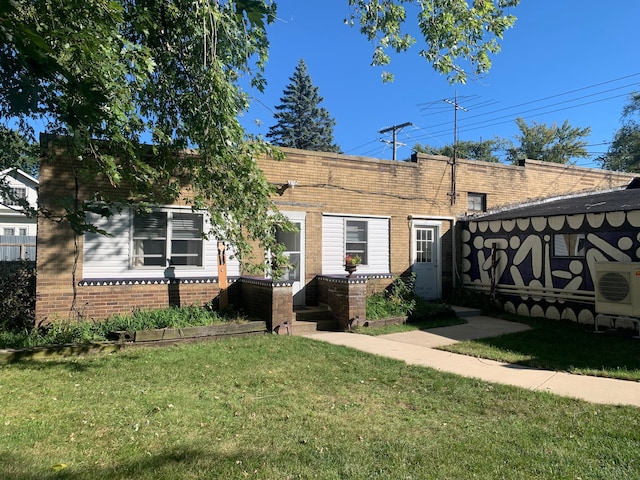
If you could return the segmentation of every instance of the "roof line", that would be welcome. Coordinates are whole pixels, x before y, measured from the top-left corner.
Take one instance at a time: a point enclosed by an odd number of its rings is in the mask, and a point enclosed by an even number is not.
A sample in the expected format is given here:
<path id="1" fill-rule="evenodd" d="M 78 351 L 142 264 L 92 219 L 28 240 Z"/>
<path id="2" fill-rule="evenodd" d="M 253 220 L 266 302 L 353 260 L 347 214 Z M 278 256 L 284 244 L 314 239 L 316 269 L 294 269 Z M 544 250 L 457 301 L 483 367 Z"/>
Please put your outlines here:
<path id="1" fill-rule="evenodd" d="M 473 220 L 480 219 L 484 217 L 522 208 L 540 205 L 560 200 L 585 197 L 596 194 L 601 194 L 625 190 L 628 186 L 619 186 L 603 190 L 591 190 L 572 193 L 550 197 L 534 199 L 520 203 L 503 205 L 487 211 L 476 214 L 466 215 L 462 218 L 465 220 Z"/>

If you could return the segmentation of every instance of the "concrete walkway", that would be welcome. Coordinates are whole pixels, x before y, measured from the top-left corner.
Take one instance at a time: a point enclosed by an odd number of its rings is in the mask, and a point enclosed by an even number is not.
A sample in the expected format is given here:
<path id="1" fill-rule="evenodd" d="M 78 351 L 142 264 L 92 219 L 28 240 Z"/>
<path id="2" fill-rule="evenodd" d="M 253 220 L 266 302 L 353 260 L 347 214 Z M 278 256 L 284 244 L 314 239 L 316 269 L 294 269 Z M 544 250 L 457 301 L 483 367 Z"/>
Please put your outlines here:
<path id="1" fill-rule="evenodd" d="M 586 376 L 536 369 L 437 350 L 433 347 L 451 344 L 462 340 L 483 338 L 526 330 L 529 326 L 483 316 L 466 317 L 468 324 L 378 336 L 373 336 L 344 332 L 319 332 L 306 336 L 312 339 L 345 346 L 374 354 L 405 361 L 407 364 L 429 367 L 442 371 L 491 382 L 511 385 L 537 391 L 543 391 L 596 403 L 607 404 L 640 406 L 640 382 L 628 381 Z"/>

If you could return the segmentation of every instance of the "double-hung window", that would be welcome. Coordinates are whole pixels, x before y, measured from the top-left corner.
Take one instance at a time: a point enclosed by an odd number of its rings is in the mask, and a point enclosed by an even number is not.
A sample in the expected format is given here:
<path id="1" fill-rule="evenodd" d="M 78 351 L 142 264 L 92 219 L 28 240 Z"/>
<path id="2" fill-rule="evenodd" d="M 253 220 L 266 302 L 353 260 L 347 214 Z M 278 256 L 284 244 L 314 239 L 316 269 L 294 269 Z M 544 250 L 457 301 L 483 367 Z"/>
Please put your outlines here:
<path id="1" fill-rule="evenodd" d="M 8 206 L 16 206 L 20 205 L 20 201 L 26 198 L 26 187 L 11 187 L 8 192 L 4 196 L 3 203 Z"/>
<path id="2" fill-rule="evenodd" d="M 345 228 L 346 232 L 345 239 L 345 255 L 348 255 L 352 257 L 359 256 L 363 265 L 367 265 L 368 247 L 368 222 L 361 220 L 345 220 Z"/>
<path id="3" fill-rule="evenodd" d="M 172 266 L 203 266 L 203 215 L 190 212 L 169 211 L 156 211 L 146 214 L 134 215 L 133 222 L 133 233 L 132 266 L 139 267 L 154 266 L 159 267 Z"/>

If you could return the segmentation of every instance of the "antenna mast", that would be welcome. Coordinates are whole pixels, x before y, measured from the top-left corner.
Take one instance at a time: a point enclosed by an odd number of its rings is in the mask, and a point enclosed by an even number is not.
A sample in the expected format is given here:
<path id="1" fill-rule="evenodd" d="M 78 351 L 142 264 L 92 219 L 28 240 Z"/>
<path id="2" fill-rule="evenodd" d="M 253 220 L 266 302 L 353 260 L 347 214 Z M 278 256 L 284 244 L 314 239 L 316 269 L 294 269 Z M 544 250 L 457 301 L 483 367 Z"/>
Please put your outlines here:
<path id="1" fill-rule="evenodd" d="M 453 141 L 453 157 L 451 163 L 451 190 L 449 193 L 451 205 L 453 206 L 456 202 L 457 195 L 458 195 L 456 187 L 456 174 L 457 152 L 457 111 L 460 110 L 467 112 L 468 110 L 459 105 L 457 101 L 457 90 L 453 101 L 444 98 L 444 102 L 454 106 L 454 118 Z"/>

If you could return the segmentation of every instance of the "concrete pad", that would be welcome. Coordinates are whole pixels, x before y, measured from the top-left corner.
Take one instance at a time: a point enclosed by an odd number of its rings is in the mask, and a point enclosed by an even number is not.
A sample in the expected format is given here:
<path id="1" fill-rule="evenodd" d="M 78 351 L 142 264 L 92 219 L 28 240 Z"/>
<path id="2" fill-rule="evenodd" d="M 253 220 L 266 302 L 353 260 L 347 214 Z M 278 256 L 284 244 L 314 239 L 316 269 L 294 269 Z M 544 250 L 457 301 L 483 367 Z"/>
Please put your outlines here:
<path id="1" fill-rule="evenodd" d="M 524 324 L 502 320 L 484 316 L 470 317 L 468 323 L 464 324 L 430 329 L 426 330 L 397 333 L 380 336 L 383 338 L 428 347 L 435 347 L 447 345 L 466 340 L 473 340 L 483 338 L 492 337 L 529 330 L 529 326 Z"/>
<path id="2" fill-rule="evenodd" d="M 459 340 L 482 338 L 526 330 L 529 326 L 485 317 L 471 317 L 468 324 L 420 331 L 407 332 L 374 337 L 367 335 L 343 332 L 319 332 L 307 337 L 313 339 L 352 348 L 374 354 L 404 361 L 408 364 L 429 367 L 442 371 L 495 383 L 506 384 L 537 391 L 544 391 L 559 395 L 588 401 L 593 403 L 640 406 L 640 382 L 636 382 L 578 375 L 532 368 L 436 350 L 433 347 L 454 343 Z"/>

